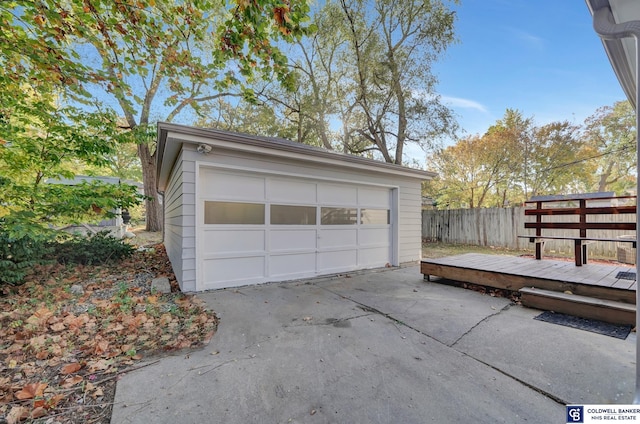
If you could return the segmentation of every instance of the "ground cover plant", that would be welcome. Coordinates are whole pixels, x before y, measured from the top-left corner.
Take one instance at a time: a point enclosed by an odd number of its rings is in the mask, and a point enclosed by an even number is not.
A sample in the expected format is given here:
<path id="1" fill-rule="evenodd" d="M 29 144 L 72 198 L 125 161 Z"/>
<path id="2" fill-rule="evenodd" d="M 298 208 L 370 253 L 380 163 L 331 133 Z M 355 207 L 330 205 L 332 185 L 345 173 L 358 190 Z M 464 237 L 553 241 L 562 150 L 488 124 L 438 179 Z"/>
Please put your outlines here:
<path id="1" fill-rule="evenodd" d="M 54 262 L 36 266 L 21 285 L 5 285 L 0 294 L 0 423 L 36 422 L 41 423 L 109 423 L 117 379 L 124 372 L 149 363 L 155 355 L 202 346 L 208 342 L 217 328 L 217 318 L 196 297 L 180 294 L 163 246 L 157 245 L 152 248 L 134 252 L 131 256 L 116 262 L 91 266 Z M 169 277 L 173 292 L 164 295 L 151 290 L 152 278 Z"/>

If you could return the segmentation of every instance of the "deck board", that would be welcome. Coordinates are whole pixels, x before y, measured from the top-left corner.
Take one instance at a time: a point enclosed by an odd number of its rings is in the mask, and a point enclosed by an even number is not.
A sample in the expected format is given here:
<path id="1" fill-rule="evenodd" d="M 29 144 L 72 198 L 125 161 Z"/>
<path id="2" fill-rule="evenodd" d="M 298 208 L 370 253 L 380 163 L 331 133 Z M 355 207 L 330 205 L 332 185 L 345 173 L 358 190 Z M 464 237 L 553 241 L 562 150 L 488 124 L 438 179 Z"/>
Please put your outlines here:
<path id="1" fill-rule="evenodd" d="M 608 299 L 635 303 L 635 293 L 637 285 L 635 281 L 615 278 L 619 272 L 635 272 L 635 268 L 624 266 L 608 265 L 591 262 L 576 268 L 574 261 L 563 261 L 547 259 L 538 260 L 528 257 L 468 253 L 465 254 L 432 259 L 422 259 L 421 264 L 421 272 L 426 275 L 442 277 L 447 279 L 479 284 L 512 290 L 518 290 L 523 287 L 532 286 L 546 289 L 564 291 Z"/>

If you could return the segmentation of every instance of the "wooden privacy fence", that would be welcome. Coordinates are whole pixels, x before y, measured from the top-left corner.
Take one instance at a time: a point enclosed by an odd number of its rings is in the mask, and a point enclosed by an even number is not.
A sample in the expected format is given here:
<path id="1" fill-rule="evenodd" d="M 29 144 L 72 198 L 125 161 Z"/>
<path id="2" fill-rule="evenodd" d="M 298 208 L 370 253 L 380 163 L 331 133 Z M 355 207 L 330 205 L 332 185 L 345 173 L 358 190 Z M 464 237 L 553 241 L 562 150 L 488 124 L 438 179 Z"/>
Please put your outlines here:
<path id="1" fill-rule="evenodd" d="M 527 239 L 517 237 L 524 235 L 535 235 L 535 230 L 525 230 L 525 223 L 529 218 L 525 218 L 524 207 L 513 208 L 492 208 L 441 210 L 422 210 L 422 236 L 424 240 L 448 243 L 500 247 L 512 249 L 531 249 L 531 245 Z M 629 259 L 635 258 L 635 249 L 631 248 L 629 243 L 604 242 L 597 242 L 589 247 L 591 255 L 613 258 L 618 258 L 622 255 Z M 549 240 L 545 246 L 545 252 L 573 255 L 574 245 L 571 240 Z M 605 223 L 616 221 L 635 222 L 635 214 L 615 215 L 592 215 L 589 220 Z M 603 230 L 589 230 L 589 237 L 600 238 L 635 237 L 635 230 L 624 234 L 619 231 Z M 548 235 L 567 237 L 575 236 L 575 231 L 564 229 L 549 230 Z M 571 222 L 575 217 L 567 216 L 557 218 Z"/>

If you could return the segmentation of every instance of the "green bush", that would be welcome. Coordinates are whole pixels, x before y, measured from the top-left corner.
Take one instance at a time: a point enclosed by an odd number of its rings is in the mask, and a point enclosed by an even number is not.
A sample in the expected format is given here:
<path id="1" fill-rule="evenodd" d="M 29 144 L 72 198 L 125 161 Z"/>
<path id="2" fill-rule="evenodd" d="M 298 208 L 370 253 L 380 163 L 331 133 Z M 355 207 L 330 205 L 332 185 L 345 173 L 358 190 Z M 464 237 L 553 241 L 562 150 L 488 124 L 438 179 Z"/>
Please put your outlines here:
<path id="1" fill-rule="evenodd" d="M 24 277 L 30 273 L 35 265 L 43 264 L 49 261 L 45 258 L 52 250 L 48 245 L 47 238 L 24 235 L 17 237 L 10 234 L 0 226 L 0 286 L 5 285 L 19 285 L 24 281 Z"/>
<path id="2" fill-rule="evenodd" d="M 55 244 L 53 255 L 58 262 L 64 264 L 81 264 L 86 265 L 103 264 L 120 260 L 127 257 L 131 256 L 134 251 L 134 247 L 122 240 L 114 237 L 107 231 L 102 231 L 90 237 L 78 236 L 69 236 L 65 239 Z"/>
<path id="3" fill-rule="evenodd" d="M 64 234 L 58 234 L 57 240 L 52 240 L 52 233 L 35 234 L 25 235 L 7 231 L 3 220 L 0 220 L 0 287 L 7 285 L 18 285 L 24 282 L 24 278 L 32 271 L 34 266 L 55 261 L 64 264 L 73 264 L 94 265 L 118 261 L 132 255 L 134 247 L 121 240 L 110 235 L 107 230 L 88 237 Z"/>

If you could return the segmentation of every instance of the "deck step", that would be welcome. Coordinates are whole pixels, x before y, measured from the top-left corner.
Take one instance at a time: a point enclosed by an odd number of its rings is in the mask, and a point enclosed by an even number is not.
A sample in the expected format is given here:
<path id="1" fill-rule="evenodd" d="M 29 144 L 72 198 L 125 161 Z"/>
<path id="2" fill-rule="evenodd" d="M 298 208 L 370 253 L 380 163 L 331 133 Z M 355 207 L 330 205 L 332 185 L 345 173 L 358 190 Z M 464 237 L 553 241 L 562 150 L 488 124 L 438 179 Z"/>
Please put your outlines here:
<path id="1" fill-rule="evenodd" d="M 595 319 L 615 324 L 624 324 L 635 325 L 636 306 L 632 304 L 603 299 L 599 299 L 586 296 L 529 287 L 525 287 L 518 290 L 521 294 L 521 301 L 524 306 L 544 310 L 567 314 L 584 318 Z"/>

